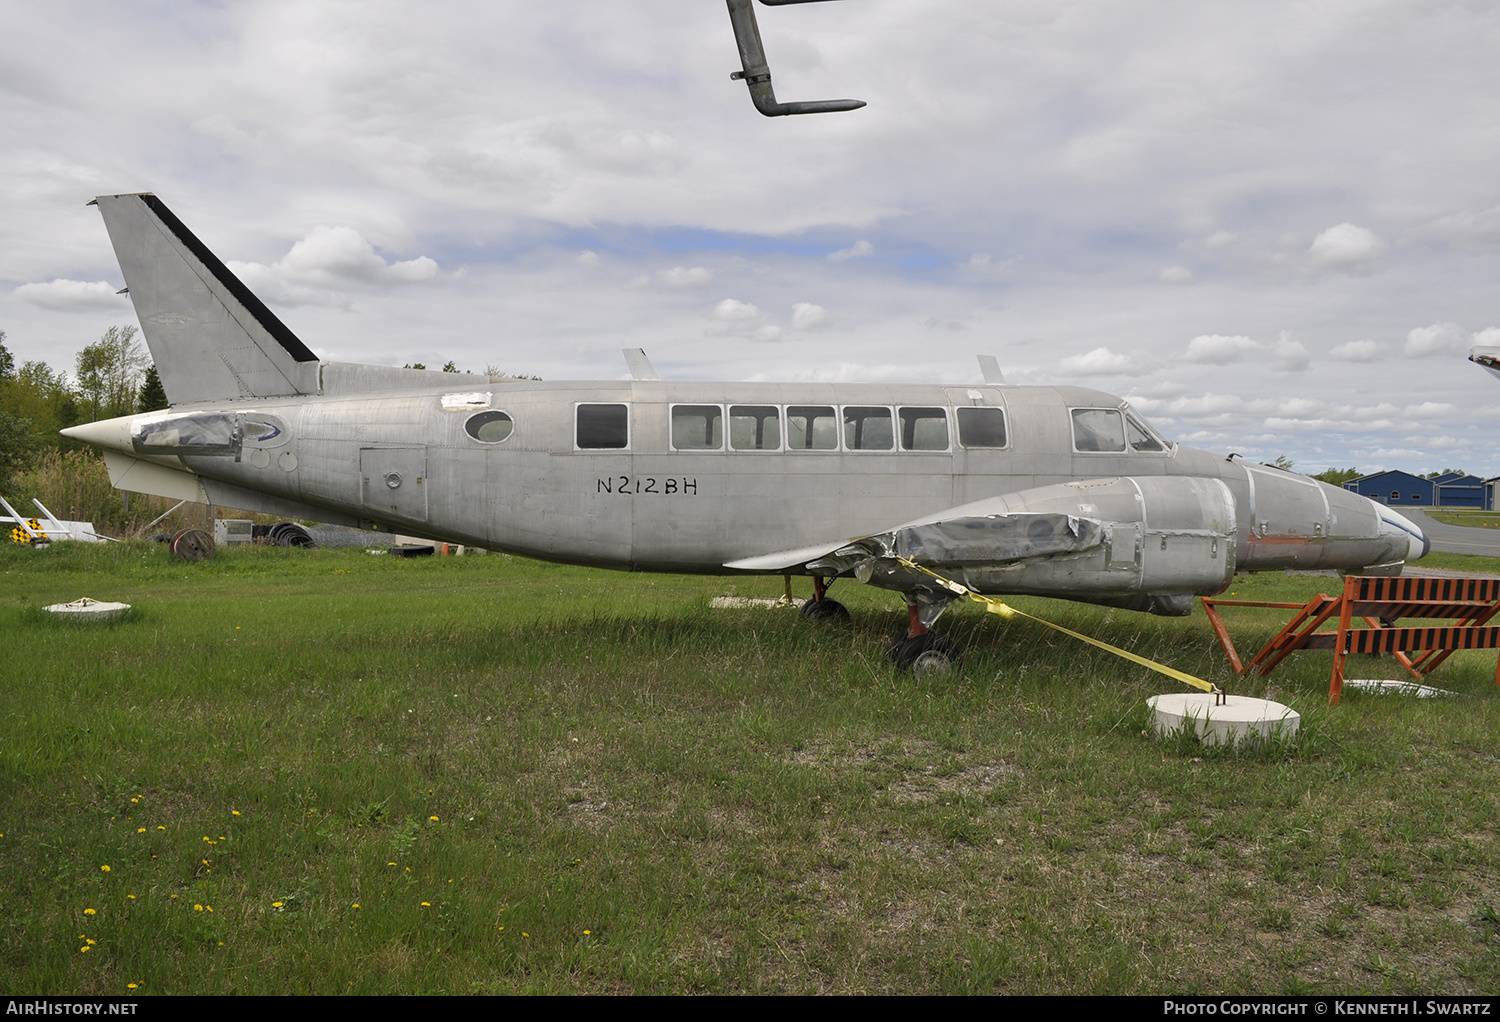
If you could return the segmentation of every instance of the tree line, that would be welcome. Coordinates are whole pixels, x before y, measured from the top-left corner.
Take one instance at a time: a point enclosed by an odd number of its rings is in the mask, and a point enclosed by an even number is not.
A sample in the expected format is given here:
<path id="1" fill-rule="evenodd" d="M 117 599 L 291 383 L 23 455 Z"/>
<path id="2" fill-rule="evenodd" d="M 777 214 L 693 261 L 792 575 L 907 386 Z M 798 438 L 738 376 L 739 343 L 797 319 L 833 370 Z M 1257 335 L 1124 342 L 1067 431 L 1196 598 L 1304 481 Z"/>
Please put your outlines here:
<path id="1" fill-rule="evenodd" d="M 165 408 L 169 405 L 156 370 L 133 325 L 109 327 L 98 341 L 83 348 L 77 356 L 72 375 L 41 361 L 26 361 L 19 365 L 5 344 L 6 332 L 0 329 L 0 491 L 4 490 L 14 475 L 33 466 L 48 451 L 78 446 L 59 435 L 60 430 L 82 423 Z"/>

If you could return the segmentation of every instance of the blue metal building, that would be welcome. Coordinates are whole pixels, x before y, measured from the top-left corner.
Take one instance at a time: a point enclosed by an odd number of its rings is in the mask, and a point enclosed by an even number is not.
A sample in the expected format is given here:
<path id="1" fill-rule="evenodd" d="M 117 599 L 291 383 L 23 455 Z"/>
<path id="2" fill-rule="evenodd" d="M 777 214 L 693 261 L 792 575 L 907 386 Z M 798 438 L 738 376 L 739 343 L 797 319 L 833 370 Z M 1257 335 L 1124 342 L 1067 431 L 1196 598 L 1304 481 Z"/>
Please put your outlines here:
<path id="1" fill-rule="evenodd" d="M 1437 493 L 1434 480 L 1427 479 L 1399 470 L 1390 470 L 1358 478 L 1345 483 L 1344 488 L 1381 503 L 1393 506 L 1435 506 Z"/>
<path id="2" fill-rule="evenodd" d="M 1486 481 L 1471 475 L 1448 474 L 1435 480 L 1437 505 L 1446 508 L 1462 508 L 1489 509 L 1493 505 L 1487 500 Z"/>

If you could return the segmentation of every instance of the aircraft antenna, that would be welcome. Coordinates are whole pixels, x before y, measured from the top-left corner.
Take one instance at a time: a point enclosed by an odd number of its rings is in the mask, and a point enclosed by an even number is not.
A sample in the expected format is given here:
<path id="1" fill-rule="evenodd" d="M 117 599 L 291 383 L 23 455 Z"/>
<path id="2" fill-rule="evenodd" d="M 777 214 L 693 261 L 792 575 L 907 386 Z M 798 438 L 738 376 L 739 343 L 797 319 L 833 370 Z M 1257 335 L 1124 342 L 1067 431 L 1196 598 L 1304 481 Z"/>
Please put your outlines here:
<path id="1" fill-rule="evenodd" d="M 759 112 L 768 117 L 854 110 L 866 106 L 865 101 L 850 99 L 792 102 L 778 102 L 774 94 L 769 70 L 753 6 L 753 0 L 726 0 L 741 59 L 742 70 L 731 74 L 731 80 L 743 80 L 747 83 L 753 104 Z M 823 2 L 823 0 L 759 0 L 764 4 L 774 6 L 798 3 Z"/>

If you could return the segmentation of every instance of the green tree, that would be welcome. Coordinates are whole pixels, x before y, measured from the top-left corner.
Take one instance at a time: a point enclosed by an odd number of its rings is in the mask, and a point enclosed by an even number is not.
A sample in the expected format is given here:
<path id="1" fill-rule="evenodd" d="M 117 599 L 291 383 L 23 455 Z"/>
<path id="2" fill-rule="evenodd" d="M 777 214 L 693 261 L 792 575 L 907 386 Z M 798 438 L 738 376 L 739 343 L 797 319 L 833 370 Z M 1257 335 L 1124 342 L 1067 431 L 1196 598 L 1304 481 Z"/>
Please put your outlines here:
<path id="1" fill-rule="evenodd" d="M 169 403 L 154 363 L 146 369 L 138 400 L 138 410 L 144 412 L 165 409 L 169 407 Z"/>
<path id="2" fill-rule="evenodd" d="M 84 348 L 77 357 L 77 388 L 92 419 L 111 418 L 133 413 L 144 370 L 149 363 L 149 357 L 135 336 L 138 330 L 133 326 L 111 326 L 99 341 Z"/>
<path id="3" fill-rule="evenodd" d="M 30 466 L 37 446 L 34 428 L 28 420 L 7 413 L 4 406 L 0 403 L 0 494 L 8 489 L 13 475 Z"/>
<path id="4" fill-rule="evenodd" d="M 1319 474 L 1312 476 L 1312 478 L 1337 486 L 1341 486 L 1345 483 L 1361 477 L 1361 473 L 1357 468 L 1351 467 L 1346 469 L 1330 468 Z"/>
<path id="5" fill-rule="evenodd" d="M 14 373 L 14 358 L 4 344 L 6 334 L 4 330 L 0 330 L 0 384 L 7 382 Z"/>
<path id="6" fill-rule="evenodd" d="M 1273 467 L 1286 471 L 1292 471 L 1294 466 L 1293 460 L 1286 455 L 1282 454 L 1277 456 L 1277 458 L 1271 463 Z"/>

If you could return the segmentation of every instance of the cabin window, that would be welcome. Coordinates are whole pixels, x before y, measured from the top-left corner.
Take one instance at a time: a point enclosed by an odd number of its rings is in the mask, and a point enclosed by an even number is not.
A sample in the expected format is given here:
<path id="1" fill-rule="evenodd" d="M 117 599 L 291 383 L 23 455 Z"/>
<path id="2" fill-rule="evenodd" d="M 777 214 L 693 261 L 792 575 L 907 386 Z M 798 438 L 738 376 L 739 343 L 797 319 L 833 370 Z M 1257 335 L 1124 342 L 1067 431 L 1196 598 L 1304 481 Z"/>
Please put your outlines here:
<path id="1" fill-rule="evenodd" d="M 675 405 L 671 412 L 671 427 L 672 447 L 677 450 L 718 450 L 723 448 L 723 412 L 721 407 L 716 405 Z"/>
<path id="2" fill-rule="evenodd" d="M 846 406 L 843 411 L 844 439 L 845 448 L 849 450 L 874 450 L 885 451 L 894 449 L 894 438 L 891 412 L 889 408 L 869 406 Z"/>
<path id="3" fill-rule="evenodd" d="M 731 406 L 729 410 L 729 428 L 730 446 L 736 450 L 779 450 L 781 445 L 781 435 L 779 409 L 775 406 Z"/>
<path id="4" fill-rule="evenodd" d="M 1147 426 L 1133 415 L 1127 413 L 1126 420 L 1127 435 L 1131 448 L 1138 452 L 1161 452 L 1165 450 L 1165 445 Z"/>
<path id="5" fill-rule="evenodd" d="M 787 438 L 788 448 L 794 450 L 836 450 L 838 445 L 837 421 L 834 408 L 827 406 L 788 406 L 787 411 Z"/>
<path id="6" fill-rule="evenodd" d="M 1390 497 L 1391 501 L 1399 501 L 1400 499 L 1399 491 L 1392 491 Z"/>
<path id="7" fill-rule="evenodd" d="M 900 408 L 901 448 L 907 451 L 946 451 L 949 447 L 949 436 L 946 409 L 939 407 Z"/>
<path id="8" fill-rule="evenodd" d="M 966 448 L 1004 448 L 1007 443 L 1005 416 L 1003 409 L 988 407 L 962 407 L 957 410 L 958 429 L 960 443 Z"/>
<path id="9" fill-rule="evenodd" d="M 1095 453 L 1117 453 L 1126 451 L 1125 435 L 1122 417 L 1119 411 L 1114 409 L 1074 409 L 1072 413 L 1074 446 L 1075 451 Z"/>
<path id="10" fill-rule="evenodd" d="M 629 421 L 628 406 L 624 404 L 579 404 L 576 409 L 577 445 L 579 449 L 624 449 L 629 445 Z"/>
<path id="11" fill-rule="evenodd" d="M 465 431 L 474 439 L 483 443 L 499 443 L 507 439 L 513 432 L 513 421 L 509 415 L 502 411 L 485 411 L 472 416 L 465 421 Z"/>

